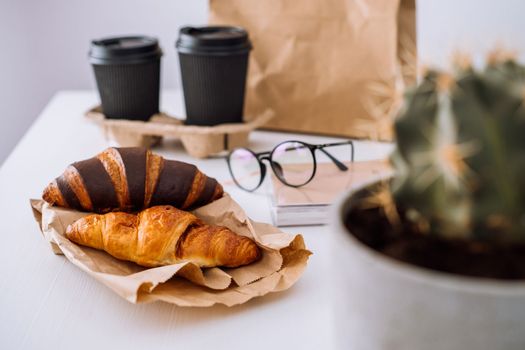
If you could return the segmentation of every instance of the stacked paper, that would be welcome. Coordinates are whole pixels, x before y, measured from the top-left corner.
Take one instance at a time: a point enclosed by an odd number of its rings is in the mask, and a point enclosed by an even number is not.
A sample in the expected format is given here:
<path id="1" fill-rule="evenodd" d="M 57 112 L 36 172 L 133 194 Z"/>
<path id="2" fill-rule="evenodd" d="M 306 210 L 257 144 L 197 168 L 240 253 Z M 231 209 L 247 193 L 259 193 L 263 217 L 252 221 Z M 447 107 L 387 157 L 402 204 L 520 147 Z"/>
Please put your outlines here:
<path id="1" fill-rule="evenodd" d="M 329 208 L 337 197 L 348 190 L 358 187 L 368 182 L 389 176 L 392 172 L 386 160 L 376 160 L 350 163 L 345 163 L 348 167 L 348 171 L 341 171 L 332 163 L 318 163 L 315 177 L 307 185 L 297 188 L 287 186 L 281 183 L 273 173 L 271 182 L 272 192 L 271 210 L 274 224 L 278 226 L 311 225 L 318 225 L 327 224 Z M 307 168 L 312 165 L 300 164 L 295 166 Z"/>

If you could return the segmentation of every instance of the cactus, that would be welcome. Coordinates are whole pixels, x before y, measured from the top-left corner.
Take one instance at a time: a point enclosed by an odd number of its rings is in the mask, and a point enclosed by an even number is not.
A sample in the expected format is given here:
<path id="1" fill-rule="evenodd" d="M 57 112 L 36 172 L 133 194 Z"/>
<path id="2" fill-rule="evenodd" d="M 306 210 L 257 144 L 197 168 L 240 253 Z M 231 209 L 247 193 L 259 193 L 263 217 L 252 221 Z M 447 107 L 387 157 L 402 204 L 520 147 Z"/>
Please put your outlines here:
<path id="1" fill-rule="evenodd" d="M 491 57 L 484 69 L 476 69 L 464 62 L 458 67 L 453 75 L 429 70 L 418 86 L 406 93 L 406 101 L 394 125 L 398 145 L 392 156 L 392 161 L 396 174 L 391 184 L 392 195 L 398 208 L 408 222 L 413 224 L 421 233 L 438 235 L 447 239 L 467 239 L 500 244 L 525 243 L 525 68 L 510 57 Z"/>

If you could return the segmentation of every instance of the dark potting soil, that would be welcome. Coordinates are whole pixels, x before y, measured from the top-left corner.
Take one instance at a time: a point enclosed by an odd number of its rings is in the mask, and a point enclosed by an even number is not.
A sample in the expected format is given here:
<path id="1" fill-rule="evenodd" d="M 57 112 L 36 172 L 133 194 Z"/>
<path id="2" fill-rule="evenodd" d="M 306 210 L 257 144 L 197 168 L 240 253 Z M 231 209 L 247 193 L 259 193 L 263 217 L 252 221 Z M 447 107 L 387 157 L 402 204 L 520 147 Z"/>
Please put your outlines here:
<path id="1" fill-rule="evenodd" d="M 371 248 L 392 258 L 411 264 L 434 270 L 456 274 L 479 277 L 512 280 L 525 279 L 525 245 L 513 246 L 497 246 L 469 241 L 451 241 L 415 232 L 405 221 L 399 229 L 395 231 L 380 209 L 358 209 L 354 208 L 348 212 L 345 223 L 350 232 L 360 241 Z M 401 219 L 404 213 L 400 213 Z"/>

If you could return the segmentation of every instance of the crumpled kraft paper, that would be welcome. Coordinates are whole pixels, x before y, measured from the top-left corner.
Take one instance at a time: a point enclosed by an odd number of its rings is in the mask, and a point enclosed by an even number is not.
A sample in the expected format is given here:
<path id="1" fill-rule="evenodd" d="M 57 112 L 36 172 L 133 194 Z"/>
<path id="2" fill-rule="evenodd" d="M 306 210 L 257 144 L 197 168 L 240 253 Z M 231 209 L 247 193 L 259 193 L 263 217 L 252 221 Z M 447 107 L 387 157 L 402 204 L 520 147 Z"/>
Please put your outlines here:
<path id="1" fill-rule="evenodd" d="M 246 93 L 245 112 L 246 117 L 256 117 L 269 107 L 275 112 L 275 117 L 265 125 L 271 129 L 315 133 L 384 140 L 392 140 L 392 121 L 402 100 L 402 94 L 405 87 L 414 83 L 416 75 L 416 59 L 415 0 L 264 0 L 210 0 L 210 24 L 237 25 L 247 29 L 253 46 L 250 56 Z"/>
<path id="2" fill-rule="evenodd" d="M 202 269 L 191 262 L 187 262 L 155 268 L 145 268 L 130 262 L 119 260 L 102 251 L 78 245 L 68 240 L 64 235 L 67 226 L 88 213 L 51 206 L 42 200 L 30 200 L 34 215 L 44 236 L 56 254 L 64 254 L 69 261 L 131 303 L 151 302 L 159 300 L 178 305 L 204 307 L 220 304 L 231 306 L 243 303 L 255 297 L 287 289 L 297 281 L 305 269 L 310 252 L 306 249 L 302 236 L 287 234 L 272 226 L 250 220 L 242 209 L 228 194 L 221 198 L 196 210 L 194 214 L 208 223 L 225 226 L 237 233 L 252 238 L 263 250 L 262 259 L 247 266 L 236 268 L 214 268 Z"/>

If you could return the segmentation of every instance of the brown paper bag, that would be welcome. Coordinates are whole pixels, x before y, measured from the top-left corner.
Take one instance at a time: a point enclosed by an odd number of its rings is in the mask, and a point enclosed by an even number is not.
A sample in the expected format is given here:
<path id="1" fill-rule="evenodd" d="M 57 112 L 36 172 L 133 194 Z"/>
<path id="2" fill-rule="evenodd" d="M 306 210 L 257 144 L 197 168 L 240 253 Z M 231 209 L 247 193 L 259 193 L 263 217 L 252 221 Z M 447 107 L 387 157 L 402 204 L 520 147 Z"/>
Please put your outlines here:
<path id="1" fill-rule="evenodd" d="M 266 124 L 268 128 L 287 131 L 295 131 L 384 140 L 392 139 L 391 121 L 400 103 L 404 86 L 415 81 L 416 50 L 415 29 L 415 0 L 210 0 L 210 23 L 215 24 L 239 25 L 247 29 L 254 47 L 250 57 L 246 96 L 245 116 L 256 117 L 269 108 L 274 110 L 276 116 Z"/>
<path id="2" fill-rule="evenodd" d="M 88 213 L 51 206 L 42 200 L 31 200 L 34 215 L 44 236 L 56 254 L 64 254 L 69 261 L 131 303 L 163 301 L 181 306 L 193 306 L 202 307 L 220 304 L 231 306 L 243 303 L 255 297 L 287 289 L 297 281 L 305 269 L 310 252 L 306 249 L 301 235 L 292 235 L 284 233 L 270 225 L 251 221 L 239 205 L 230 196 L 226 195 L 220 199 L 197 209 L 193 213 L 208 223 L 225 226 L 237 233 L 252 238 L 263 251 L 261 260 L 246 266 L 235 268 L 214 268 L 202 269 L 191 262 L 187 262 L 155 268 L 145 268 L 130 262 L 119 260 L 104 252 L 75 244 L 63 236 L 67 226 Z"/>

